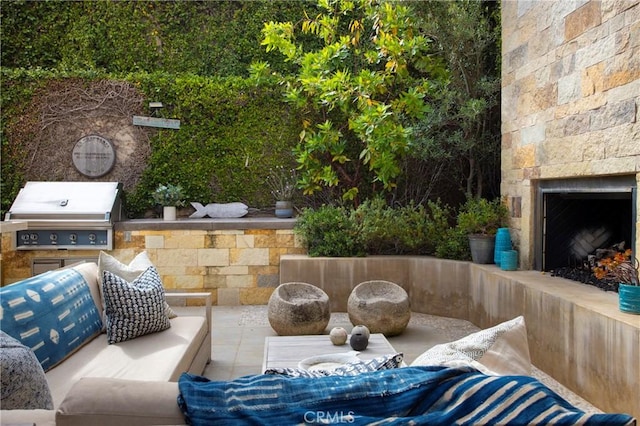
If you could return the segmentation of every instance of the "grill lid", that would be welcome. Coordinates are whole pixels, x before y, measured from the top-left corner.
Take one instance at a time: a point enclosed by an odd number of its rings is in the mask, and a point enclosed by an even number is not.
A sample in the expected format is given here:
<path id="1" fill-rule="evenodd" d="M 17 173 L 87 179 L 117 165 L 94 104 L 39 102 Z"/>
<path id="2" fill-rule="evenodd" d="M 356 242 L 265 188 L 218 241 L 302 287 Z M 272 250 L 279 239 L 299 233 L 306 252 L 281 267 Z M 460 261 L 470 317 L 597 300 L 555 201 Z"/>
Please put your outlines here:
<path id="1" fill-rule="evenodd" d="M 85 220 L 105 222 L 109 223 L 120 220 L 120 201 L 121 185 L 116 182 L 28 182 L 19 192 L 11 208 L 5 215 L 5 220 L 52 220 L 56 221 L 73 220 Z"/>

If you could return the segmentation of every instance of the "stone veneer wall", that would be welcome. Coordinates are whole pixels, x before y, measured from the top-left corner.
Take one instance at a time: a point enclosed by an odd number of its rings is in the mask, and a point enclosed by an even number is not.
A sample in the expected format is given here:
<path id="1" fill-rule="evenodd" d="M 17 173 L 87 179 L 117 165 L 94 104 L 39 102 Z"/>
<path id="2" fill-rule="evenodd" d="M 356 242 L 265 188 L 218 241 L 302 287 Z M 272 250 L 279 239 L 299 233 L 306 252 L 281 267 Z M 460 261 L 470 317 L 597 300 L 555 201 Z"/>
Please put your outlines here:
<path id="1" fill-rule="evenodd" d="M 107 252 L 127 264 L 136 255 L 145 249 L 161 275 L 166 291 L 208 292 L 212 293 L 212 303 L 219 305 L 241 305 L 266 304 L 273 290 L 279 283 L 279 264 L 281 255 L 307 253 L 293 233 L 293 220 L 279 222 L 253 224 L 250 229 L 242 229 L 248 222 L 237 221 L 228 225 L 239 229 L 212 229 L 216 222 L 200 222 L 176 221 L 170 225 L 157 221 L 153 223 L 143 221 L 119 222 L 114 233 L 114 249 Z M 62 258 L 71 261 L 75 259 L 97 259 L 99 251 L 83 250 L 56 251 L 52 250 L 16 251 L 12 249 L 11 234 L 6 232 L 2 237 L 2 286 L 31 276 L 33 259 Z M 272 223 L 276 227 L 286 229 L 269 229 Z"/>
<path id="2" fill-rule="evenodd" d="M 635 175 L 640 188 L 640 124 L 637 116 L 640 105 L 640 0 L 575 1 L 571 0 L 537 1 L 502 1 L 502 175 L 501 192 L 510 205 L 512 234 L 520 250 L 521 267 L 531 268 L 533 263 L 535 193 L 539 180 L 612 175 Z M 640 253 L 640 226 L 636 223 L 636 253 Z M 635 210 L 640 213 L 640 196 Z"/>

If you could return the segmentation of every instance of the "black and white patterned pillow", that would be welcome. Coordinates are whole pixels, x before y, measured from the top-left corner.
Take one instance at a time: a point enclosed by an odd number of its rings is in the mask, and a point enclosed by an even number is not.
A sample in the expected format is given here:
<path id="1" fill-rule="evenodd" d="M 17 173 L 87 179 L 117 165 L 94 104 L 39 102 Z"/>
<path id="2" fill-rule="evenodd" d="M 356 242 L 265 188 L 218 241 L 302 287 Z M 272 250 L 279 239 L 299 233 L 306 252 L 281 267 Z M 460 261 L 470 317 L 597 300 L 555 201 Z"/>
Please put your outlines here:
<path id="1" fill-rule="evenodd" d="M 155 267 L 151 266 L 144 271 L 140 276 L 130 283 L 124 279 L 108 271 L 103 271 L 103 290 L 105 298 L 106 326 L 108 343 L 111 344 L 133 339 L 140 336 L 168 329 L 171 325 L 164 306 L 164 289 L 159 275 Z"/>
<path id="2" fill-rule="evenodd" d="M 272 368 L 265 370 L 264 374 L 283 375 L 291 377 L 304 377 L 309 378 L 331 376 L 354 376 L 362 373 L 396 368 L 401 367 L 403 360 L 403 352 L 394 354 L 381 356 L 370 360 L 351 362 L 331 370 L 322 370 L 320 369 L 311 371 L 300 368 Z"/>
<path id="3" fill-rule="evenodd" d="M 104 324 L 106 324 L 106 317 L 104 296 L 102 287 L 104 272 L 106 270 L 128 281 L 132 281 L 139 277 L 149 266 L 154 266 L 145 250 L 134 257 L 128 265 L 121 262 L 116 258 L 103 251 L 99 253 L 98 263 L 99 288 L 102 302 L 102 310 L 101 314 Z M 165 300 L 164 306 L 170 319 L 178 316 Z M 105 326 L 103 326 L 103 332 L 106 331 Z"/>

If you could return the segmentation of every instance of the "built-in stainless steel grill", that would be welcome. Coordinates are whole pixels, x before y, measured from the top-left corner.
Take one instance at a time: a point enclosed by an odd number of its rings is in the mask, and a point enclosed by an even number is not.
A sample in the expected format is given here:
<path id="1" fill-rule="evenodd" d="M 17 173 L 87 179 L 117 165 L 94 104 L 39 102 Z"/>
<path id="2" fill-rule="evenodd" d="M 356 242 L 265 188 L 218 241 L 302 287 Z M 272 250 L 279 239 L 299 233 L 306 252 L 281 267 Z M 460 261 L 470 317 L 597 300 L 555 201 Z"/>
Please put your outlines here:
<path id="1" fill-rule="evenodd" d="M 52 249 L 57 250 L 82 249 L 111 250 L 113 246 L 113 223 L 121 219 L 121 185 L 116 182 L 28 182 L 20 191 L 11 208 L 5 215 L 5 221 L 17 221 L 26 223 L 26 229 L 15 231 L 14 240 L 14 248 L 18 250 L 43 250 Z"/>

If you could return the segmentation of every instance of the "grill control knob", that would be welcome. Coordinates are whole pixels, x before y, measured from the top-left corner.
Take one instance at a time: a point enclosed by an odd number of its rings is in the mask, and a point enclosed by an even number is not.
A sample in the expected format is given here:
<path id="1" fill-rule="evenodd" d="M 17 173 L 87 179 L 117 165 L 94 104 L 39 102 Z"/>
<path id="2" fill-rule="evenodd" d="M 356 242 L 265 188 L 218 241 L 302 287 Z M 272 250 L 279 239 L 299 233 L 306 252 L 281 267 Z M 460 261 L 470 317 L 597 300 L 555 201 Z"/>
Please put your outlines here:
<path id="1" fill-rule="evenodd" d="M 59 236 L 55 233 L 51 233 L 50 236 L 50 240 L 53 242 L 57 241 L 58 237 Z"/>
<path id="2" fill-rule="evenodd" d="M 31 233 L 30 235 L 30 239 L 33 240 L 37 240 L 38 238 L 38 234 L 36 233 Z"/>
<path id="3" fill-rule="evenodd" d="M 69 236 L 70 241 L 73 243 L 75 243 L 77 239 L 77 234 L 73 233 L 72 232 Z"/>
<path id="4" fill-rule="evenodd" d="M 89 241 L 94 242 L 96 241 L 96 237 L 97 238 L 95 233 L 89 233 L 88 237 Z"/>

